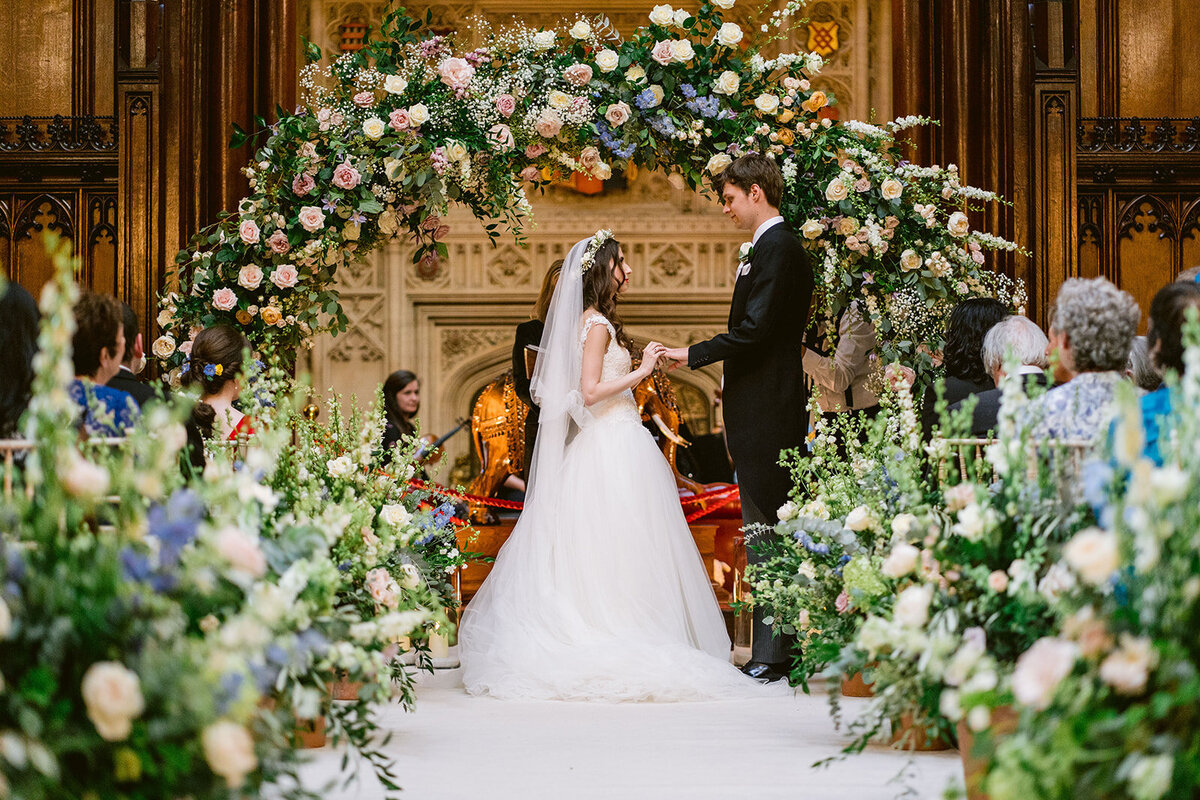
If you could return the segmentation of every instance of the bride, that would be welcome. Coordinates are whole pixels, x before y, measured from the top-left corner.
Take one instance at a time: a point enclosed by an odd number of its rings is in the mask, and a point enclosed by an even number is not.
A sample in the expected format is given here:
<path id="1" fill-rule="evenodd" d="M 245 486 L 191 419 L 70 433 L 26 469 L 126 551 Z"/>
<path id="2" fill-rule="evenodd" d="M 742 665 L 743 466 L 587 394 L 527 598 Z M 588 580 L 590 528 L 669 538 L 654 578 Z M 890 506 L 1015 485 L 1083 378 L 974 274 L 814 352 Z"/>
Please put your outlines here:
<path id="1" fill-rule="evenodd" d="M 760 689 L 729 663 L 730 644 L 719 607 L 680 506 L 672 472 L 641 422 L 631 389 L 652 372 L 666 348 L 655 341 L 646 346 L 639 369 L 631 370 L 630 342 L 616 312 L 616 298 L 627 289 L 631 269 L 617 240 L 605 229 L 573 246 L 565 263 L 547 315 L 542 345 L 532 377 L 531 392 L 542 410 L 525 508 L 487 579 L 464 613 L 459 638 L 464 683 L 468 693 L 502 698 L 625 701 L 667 701 L 726 697 Z"/>

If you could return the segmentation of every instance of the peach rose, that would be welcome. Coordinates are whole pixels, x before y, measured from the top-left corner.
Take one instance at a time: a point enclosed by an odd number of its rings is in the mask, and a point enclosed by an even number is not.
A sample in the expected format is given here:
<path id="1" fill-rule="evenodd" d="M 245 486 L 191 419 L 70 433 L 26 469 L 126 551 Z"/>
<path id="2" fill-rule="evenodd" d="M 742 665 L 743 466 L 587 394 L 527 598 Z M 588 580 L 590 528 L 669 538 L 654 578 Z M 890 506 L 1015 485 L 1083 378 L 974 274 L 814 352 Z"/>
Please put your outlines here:
<path id="1" fill-rule="evenodd" d="M 619 127 L 629 120 L 631 114 L 631 110 L 627 103 L 620 101 L 609 106 L 605 114 L 605 118 L 610 125 L 614 128 Z"/>
<path id="2" fill-rule="evenodd" d="M 819 109 L 826 106 L 828 102 L 826 94 L 821 91 L 814 91 L 801 105 L 802 108 L 810 113 L 817 113 Z"/>
<path id="3" fill-rule="evenodd" d="M 234 570 L 252 578 L 262 577 L 266 571 L 266 560 L 256 538 L 249 535 L 238 528 L 229 526 L 217 533 L 214 545 L 217 552 L 228 562 Z"/>
<path id="4" fill-rule="evenodd" d="M 582 151 L 579 158 L 580 165 L 590 172 L 600 163 L 601 157 L 597 148 L 593 146 L 589 146 Z"/>
<path id="5" fill-rule="evenodd" d="M 358 170 L 351 166 L 348 160 L 338 165 L 334 170 L 332 178 L 334 184 L 342 189 L 349 190 L 355 188 L 361 180 L 361 176 Z"/>
<path id="6" fill-rule="evenodd" d="M 212 305 L 217 309 L 223 311 L 228 311 L 233 309 L 237 304 L 237 297 L 233 290 L 227 287 L 222 287 L 213 293 Z"/>
<path id="7" fill-rule="evenodd" d="M 463 89 L 468 86 L 475 73 L 475 68 L 464 59 L 456 57 L 451 57 L 442 62 L 439 68 L 440 79 L 446 85 L 453 89 Z"/>
<path id="8" fill-rule="evenodd" d="M 325 216 L 321 208 L 314 206 L 303 206 L 300 211 L 298 219 L 301 225 L 306 231 L 313 232 L 319 230 L 324 226 Z"/>
<path id="9" fill-rule="evenodd" d="M 202 744 L 205 757 L 213 773 L 225 779 L 228 788 L 237 789 L 243 785 L 247 776 L 259 766 L 254 747 L 254 741 L 249 731 L 241 725 L 229 720 L 222 720 L 206 727 L 202 735 Z"/>
<path id="10" fill-rule="evenodd" d="M 535 123 L 535 129 L 538 134 L 545 138 L 552 138 L 558 135 L 561 130 L 563 122 L 561 117 L 557 112 L 552 109 L 545 109 Z"/>
<path id="11" fill-rule="evenodd" d="M 298 281 L 299 276 L 297 268 L 290 264 L 283 264 L 276 267 L 270 276 L 270 280 L 280 289 L 286 289 L 294 287 Z"/>
<path id="12" fill-rule="evenodd" d="M 133 719 L 141 715 L 144 710 L 144 702 L 138 675 L 117 662 L 108 661 L 93 663 L 85 673 L 81 685 L 81 692 L 89 719 L 93 722 L 100 736 L 107 741 L 123 741 L 130 735 Z"/>
<path id="13" fill-rule="evenodd" d="M 282 312 L 277 308 L 273 306 L 267 306 L 260 310 L 260 316 L 264 324 L 273 326 L 278 324 L 283 318 Z"/>
<path id="14" fill-rule="evenodd" d="M 585 64 L 577 64 L 570 65 L 564 72 L 563 77 L 568 83 L 574 86 L 581 87 L 587 85 L 592 79 L 593 75 L 593 71 L 591 67 Z"/>
<path id="15" fill-rule="evenodd" d="M 898 181 L 893 178 L 887 178 L 882 183 L 880 189 L 882 197 L 887 200 L 894 200 L 900 198 L 903 191 L 903 185 Z M 889 227 L 896 227 L 893 225 L 889 223 Z"/>
<path id="16" fill-rule="evenodd" d="M 239 226 L 239 236 L 242 242 L 248 245 L 258 243 L 260 239 L 260 231 L 258 226 L 253 220 L 243 220 Z"/>
<path id="17" fill-rule="evenodd" d="M 250 264 L 242 267 L 239 271 L 238 280 L 239 285 L 248 290 L 254 290 L 258 288 L 263 278 L 263 271 L 258 265 Z"/>

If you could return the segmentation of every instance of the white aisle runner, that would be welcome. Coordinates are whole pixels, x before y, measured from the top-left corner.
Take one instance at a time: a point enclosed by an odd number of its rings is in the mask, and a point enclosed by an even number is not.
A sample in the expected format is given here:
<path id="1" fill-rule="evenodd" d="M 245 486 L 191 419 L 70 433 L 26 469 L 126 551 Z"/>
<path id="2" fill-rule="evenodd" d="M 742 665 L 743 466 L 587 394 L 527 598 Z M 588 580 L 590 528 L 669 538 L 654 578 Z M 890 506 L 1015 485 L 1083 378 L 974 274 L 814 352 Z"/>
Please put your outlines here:
<path id="1" fill-rule="evenodd" d="M 812 769 L 813 762 L 836 753 L 844 739 L 834 732 L 825 695 L 720 702 L 661 704 L 602 704 L 551 702 L 509 702 L 466 696 L 456 669 L 422 676 L 416 711 L 408 714 L 393 706 L 383 710 L 380 723 L 394 735 L 385 751 L 394 758 L 405 800 L 601 800 L 884 800 L 899 796 L 907 785 L 916 792 L 908 797 L 939 798 L 952 777 L 961 784 L 961 766 L 957 752 L 905 754 L 878 745 L 826 768 Z M 336 774 L 343 752 L 327 747 L 314 752 L 314 763 L 305 769 L 306 786 L 316 790 Z M 385 794 L 366 768 L 360 781 L 324 794 L 325 800 L 373 800 Z M 889 783 L 910 762 L 907 781 Z"/>

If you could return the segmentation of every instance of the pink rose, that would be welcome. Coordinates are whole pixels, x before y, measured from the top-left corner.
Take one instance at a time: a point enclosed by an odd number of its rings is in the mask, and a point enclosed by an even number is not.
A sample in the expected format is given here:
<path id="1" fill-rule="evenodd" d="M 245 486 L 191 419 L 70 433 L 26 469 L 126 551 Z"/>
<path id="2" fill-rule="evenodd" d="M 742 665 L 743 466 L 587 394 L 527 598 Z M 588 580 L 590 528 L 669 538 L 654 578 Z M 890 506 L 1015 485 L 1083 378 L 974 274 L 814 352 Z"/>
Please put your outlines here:
<path id="1" fill-rule="evenodd" d="M 537 158 L 549 151 L 548 148 L 544 145 L 540 143 L 534 143 L 526 146 L 525 151 L 525 157 L 532 159 Z"/>
<path id="2" fill-rule="evenodd" d="M 365 577 L 365 585 L 369 594 L 379 605 L 394 609 L 398 607 L 398 585 L 384 568 L 376 568 L 368 572 Z"/>
<path id="3" fill-rule="evenodd" d="M 186 356 L 190 356 L 192 350 L 193 344 L 193 340 L 188 340 L 179 345 L 178 351 Z"/>
<path id="4" fill-rule="evenodd" d="M 656 43 L 650 55 L 655 61 L 664 66 L 671 64 L 675 57 L 674 49 L 670 40 L 663 40 Z"/>
<path id="5" fill-rule="evenodd" d="M 870 179 L 863 177 L 854 183 L 854 189 L 856 192 L 863 193 L 869 191 L 871 187 Z"/>
<path id="6" fill-rule="evenodd" d="M 631 110 L 627 103 L 621 101 L 610 106 L 606 112 L 605 117 L 611 127 L 616 128 L 624 124 L 631 117 Z"/>
<path id="7" fill-rule="evenodd" d="M 535 123 L 535 129 L 538 134 L 545 138 L 554 138 L 561 130 L 563 122 L 560 115 L 552 109 L 545 109 Z"/>
<path id="8" fill-rule="evenodd" d="M 838 613 L 845 613 L 849 608 L 850 602 L 850 598 L 847 592 L 843 590 L 837 597 L 835 600 L 835 608 Z"/>
<path id="9" fill-rule="evenodd" d="M 535 166 L 527 166 L 519 173 L 522 180 L 530 182 L 537 182 L 540 178 L 540 170 Z"/>
<path id="10" fill-rule="evenodd" d="M 580 165 L 590 172 L 600 163 L 601 157 L 597 148 L 593 146 L 587 146 L 581 153 L 579 159 Z"/>
<path id="11" fill-rule="evenodd" d="M 321 108 L 316 113 L 316 118 L 319 124 L 319 129 L 322 131 L 327 131 L 330 126 L 331 119 L 333 112 L 327 108 Z"/>
<path id="12" fill-rule="evenodd" d="M 357 169 L 351 166 L 348 160 L 338 165 L 333 172 L 333 180 L 334 184 L 343 189 L 348 190 L 352 189 L 360 183 L 361 176 Z"/>
<path id="13" fill-rule="evenodd" d="M 239 272 L 238 279 L 239 285 L 248 290 L 255 290 L 260 285 L 263 278 L 263 273 L 260 267 L 254 264 L 249 264 L 241 268 Z"/>
<path id="14" fill-rule="evenodd" d="M 392 129 L 399 131 L 409 128 L 411 124 L 411 119 L 407 109 L 396 109 L 391 112 L 389 116 L 389 124 Z"/>
<path id="15" fill-rule="evenodd" d="M 300 146 L 298 153 L 301 157 L 310 160 L 315 160 L 318 156 L 315 142 L 307 141 Z"/>
<path id="16" fill-rule="evenodd" d="M 302 173 L 293 178 L 292 189 L 293 193 L 298 196 L 304 196 L 310 193 L 315 186 L 315 182 L 313 178 L 306 173 Z"/>
<path id="17" fill-rule="evenodd" d="M 353 101 L 356 106 L 366 108 L 375 104 L 375 97 L 373 93 L 369 91 L 364 91 L 358 93 L 353 96 Z"/>
<path id="18" fill-rule="evenodd" d="M 589 65 L 583 64 L 573 64 L 564 71 L 563 75 L 565 80 L 572 85 L 577 86 L 585 86 L 592 80 L 593 74 L 593 70 Z"/>
<path id="19" fill-rule="evenodd" d="M 230 564 L 233 570 L 255 578 L 261 577 L 266 572 L 266 561 L 256 537 L 246 533 L 235 527 L 226 527 L 217 534 L 215 545 L 217 550 Z"/>
<path id="20" fill-rule="evenodd" d="M 452 57 L 442 62 L 439 68 L 439 74 L 443 83 L 453 89 L 462 89 L 468 86 L 475 72 L 475 68 L 462 58 Z"/>
<path id="21" fill-rule="evenodd" d="M 300 275 L 294 265 L 288 264 L 281 264 L 270 274 L 270 279 L 279 289 L 288 289 L 295 286 Z"/>
<path id="22" fill-rule="evenodd" d="M 288 239 L 287 234 L 282 231 L 275 231 L 267 240 L 267 246 L 271 248 L 271 252 L 277 255 L 282 255 L 293 248 Z"/>
<path id="23" fill-rule="evenodd" d="M 314 232 L 320 229 L 324 226 L 325 216 L 321 208 L 314 206 L 306 206 L 301 208 L 298 219 L 303 228 L 307 231 Z"/>
<path id="24" fill-rule="evenodd" d="M 214 291 L 212 303 L 215 308 L 222 311 L 231 311 L 237 304 L 237 297 L 233 290 L 227 287 Z"/>
<path id="25" fill-rule="evenodd" d="M 258 225 L 251 220 L 243 220 L 239 227 L 239 235 L 243 243 L 248 245 L 258 243 L 260 238 L 260 231 Z"/>
<path id="26" fill-rule="evenodd" d="M 516 106 L 516 100 L 514 96 L 510 94 L 502 94 L 496 98 L 495 102 L 498 112 L 503 116 L 507 118 L 511 116 L 515 112 Z"/>
<path id="27" fill-rule="evenodd" d="M 488 140 L 501 151 L 507 151 L 512 149 L 515 145 L 515 141 L 511 130 L 506 124 L 495 124 L 489 129 Z"/>

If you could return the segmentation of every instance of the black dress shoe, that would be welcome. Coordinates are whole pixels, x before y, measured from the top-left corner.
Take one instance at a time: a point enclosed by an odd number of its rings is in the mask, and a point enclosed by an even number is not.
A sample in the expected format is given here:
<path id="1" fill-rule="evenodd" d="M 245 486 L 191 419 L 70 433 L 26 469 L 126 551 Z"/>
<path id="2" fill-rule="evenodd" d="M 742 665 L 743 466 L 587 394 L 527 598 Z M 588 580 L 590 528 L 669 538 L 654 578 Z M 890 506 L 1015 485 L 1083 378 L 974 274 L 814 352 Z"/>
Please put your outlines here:
<path id="1" fill-rule="evenodd" d="M 767 684 L 788 678 L 786 668 L 782 665 L 751 661 L 742 667 L 741 671 L 749 677 L 763 684 Z"/>

